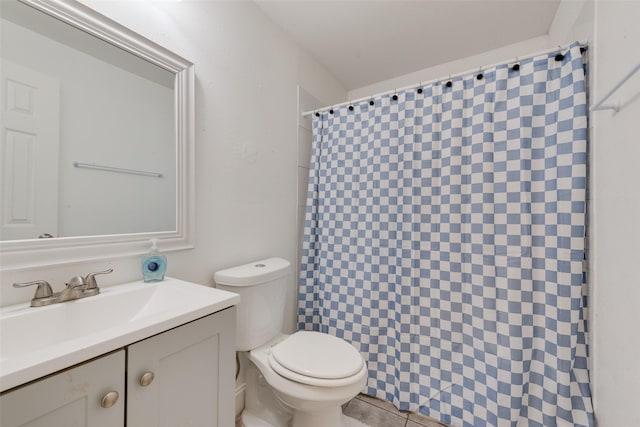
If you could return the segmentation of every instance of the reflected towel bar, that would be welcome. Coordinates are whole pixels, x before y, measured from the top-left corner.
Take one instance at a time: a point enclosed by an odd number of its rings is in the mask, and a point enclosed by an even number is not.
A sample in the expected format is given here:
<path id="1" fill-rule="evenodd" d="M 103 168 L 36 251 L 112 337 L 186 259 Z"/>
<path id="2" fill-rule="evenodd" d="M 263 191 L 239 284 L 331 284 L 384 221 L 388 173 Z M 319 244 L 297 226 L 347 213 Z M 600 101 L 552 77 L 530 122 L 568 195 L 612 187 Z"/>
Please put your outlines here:
<path id="1" fill-rule="evenodd" d="M 94 169 L 98 170 L 114 172 L 156 177 L 162 178 L 163 174 L 161 173 L 144 171 L 132 169 L 120 168 L 109 166 L 77 162 L 73 162 L 74 167 L 81 168 Z"/>

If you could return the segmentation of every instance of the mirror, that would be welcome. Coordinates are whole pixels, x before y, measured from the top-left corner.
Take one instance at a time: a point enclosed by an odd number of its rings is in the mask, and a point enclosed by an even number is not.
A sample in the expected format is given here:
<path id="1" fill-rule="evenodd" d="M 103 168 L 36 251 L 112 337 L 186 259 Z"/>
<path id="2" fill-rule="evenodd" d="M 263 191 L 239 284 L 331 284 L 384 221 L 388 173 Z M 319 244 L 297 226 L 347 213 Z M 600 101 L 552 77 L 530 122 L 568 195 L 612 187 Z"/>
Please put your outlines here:
<path id="1" fill-rule="evenodd" d="M 0 11 L 2 35 L 0 52 L 2 63 L 2 174 L 0 178 L 0 244 L 3 269 L 20 268 L 113 256 L 124 256 L 145 251 L 150 237 L 160 238 L 163 250 L 193 247 L 192 207 L 193 169 L 193 64 L 75 1 L 47 0 L 3 0 Z"/>

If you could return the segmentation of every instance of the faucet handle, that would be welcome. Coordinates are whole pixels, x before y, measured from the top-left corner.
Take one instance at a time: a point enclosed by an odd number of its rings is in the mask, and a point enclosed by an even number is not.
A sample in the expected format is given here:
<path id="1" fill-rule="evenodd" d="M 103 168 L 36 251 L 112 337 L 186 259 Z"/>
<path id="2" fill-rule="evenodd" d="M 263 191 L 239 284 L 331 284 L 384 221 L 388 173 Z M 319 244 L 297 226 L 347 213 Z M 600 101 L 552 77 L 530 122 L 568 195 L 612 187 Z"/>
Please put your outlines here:
<path id="1" fill-rule="evenodd" d="M 38 286 L 36 290 L 35 294 L 31 302 L 31 306 L 38 306 L 43 304 L 44 300 L 53 297 L 53 292 L 51 287 L 47 281 L 41 280 L 36 281 L 21 283 L 14 283 L 13 286 L 15 288 L 21 288 L 34 285 Z"/>
<path id="2" fill-rule="evenodd" d="M 113 270 L 112 268 L 103 271 L 88 273 L 84 279 L 84 280 L 87 286 L 87 289 L 93 289 L 97 288 L 97 283 L 95 277 L 97 275 L 104 274 L 108 274 L 114 271 Z"/>
<path id="3" fill-rule="evenodd" d="M 65 284 L 68 289 L 80 287 L 86 287 L 87 285 L 86 281 L 85 280 L 82 276 L 74 276 L 66 283 Z"/>

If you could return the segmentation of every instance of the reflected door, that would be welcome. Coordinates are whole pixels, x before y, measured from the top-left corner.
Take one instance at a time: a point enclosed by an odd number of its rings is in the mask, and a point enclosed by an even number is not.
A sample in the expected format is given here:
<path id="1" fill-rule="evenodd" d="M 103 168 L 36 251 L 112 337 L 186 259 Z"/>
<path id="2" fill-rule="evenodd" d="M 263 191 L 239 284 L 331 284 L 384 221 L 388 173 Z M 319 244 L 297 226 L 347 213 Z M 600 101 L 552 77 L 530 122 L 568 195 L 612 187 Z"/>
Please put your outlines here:
<path id="1" fill-rule="evenodd" d="M 1 221 L 0 236 L 2 240 L 12 240 L 33 239 L 45 234 L 56 236 L 58 220 L 58 170 L 60 85 L 56 79 L 41 73 L 3 59 L 1 63 L 1 91 L 2 115 L 0 124 L 2 135 L 1 147 L 0 200 L 2 204 L 0 211 Z"/>

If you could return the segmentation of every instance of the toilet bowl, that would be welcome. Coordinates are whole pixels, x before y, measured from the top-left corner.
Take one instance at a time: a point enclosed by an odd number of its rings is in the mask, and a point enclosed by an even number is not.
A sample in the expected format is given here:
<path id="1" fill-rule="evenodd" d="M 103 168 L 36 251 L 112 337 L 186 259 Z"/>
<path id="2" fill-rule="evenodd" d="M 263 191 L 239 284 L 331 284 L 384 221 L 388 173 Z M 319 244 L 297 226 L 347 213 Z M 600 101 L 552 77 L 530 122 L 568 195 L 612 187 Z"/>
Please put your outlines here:
<path id="1" fill-rule="evenodd" d="M 342 425 L 342 414 L 341 405 L 348 402 L 363 389 L 367 376 L 367 367 L 362 357 L 356 349 L 341 339 L 322 333 L 306 331 L 300 331 L 289 336 L 283 335 L 272 342 L 253 350 L 249 354 L 249 360 L 253 362 L 282 403 L 293 410 L 292 427 L 338 427 Z"/>
<path id="2" fill-rule="evenodd" d="M 285 294 L 289 264 L 286 260 L 272 258 L 217 272 L 214 279 L 219 288 L 240 294 L 241 301 L 237 309 L 237 346 L 239 351 L 247 351 L 253 369 L 248 369 L 247 389 L 244 412 L 241 417 L 243 427 L 339 427 L 343 425 L 342 405 L 352 399 L 364 388 L 367 376 L 366 363 L 356 348 L 344 340 L 324 333 L 309 331 L 301 331 L 288 335 L 281 333 Z"/>

